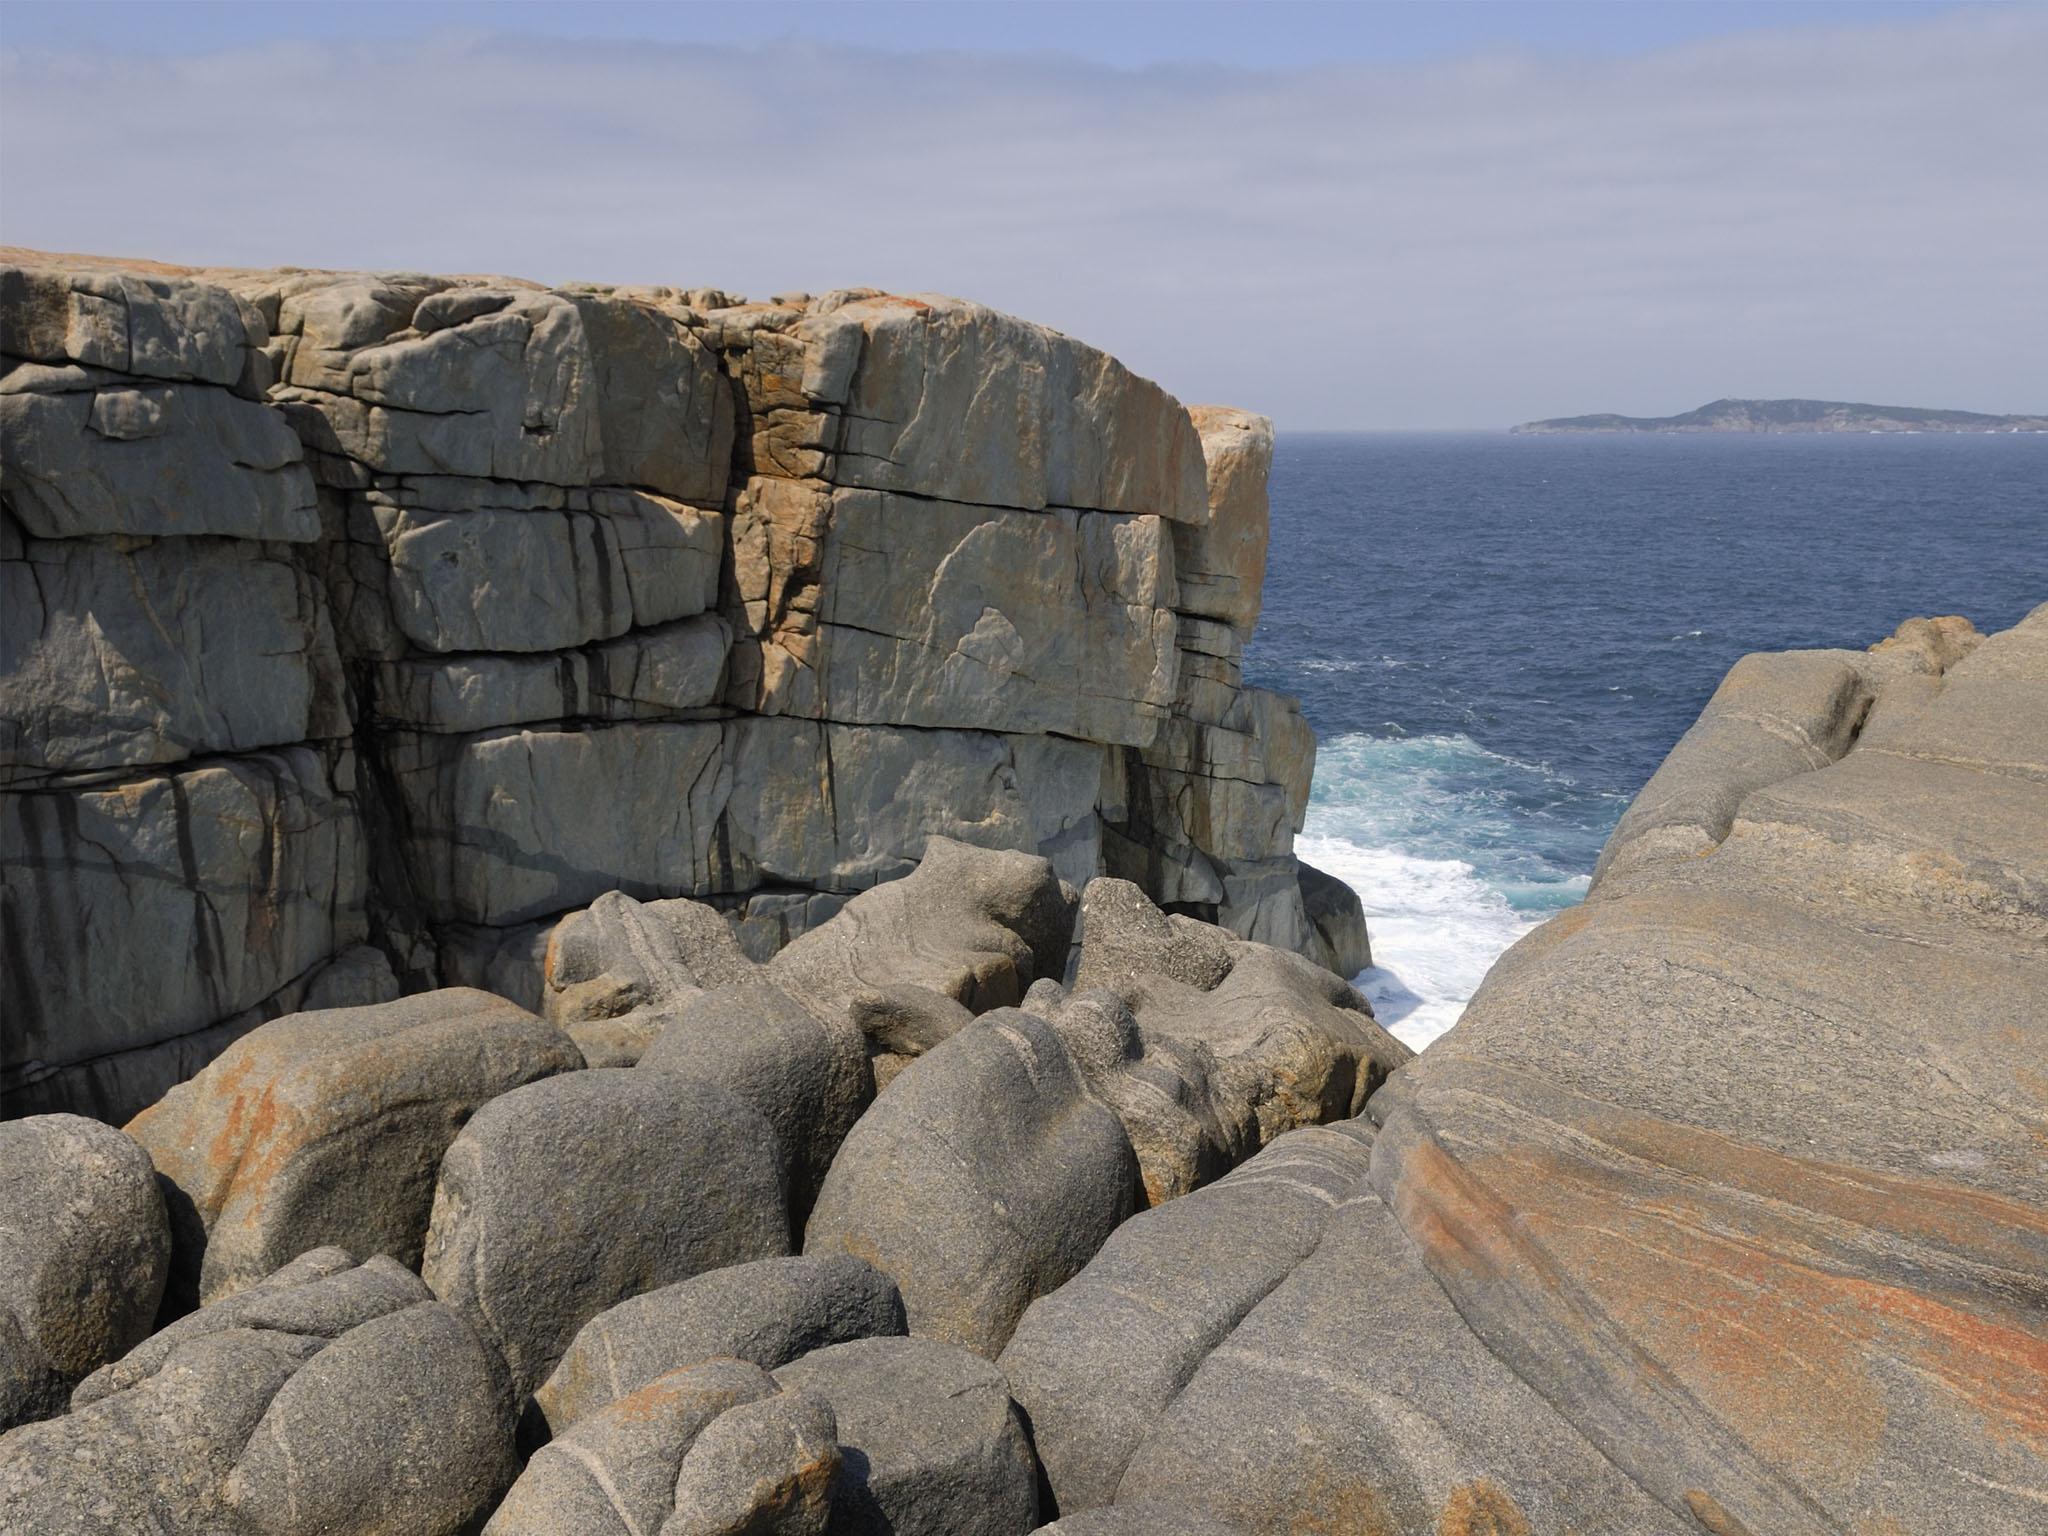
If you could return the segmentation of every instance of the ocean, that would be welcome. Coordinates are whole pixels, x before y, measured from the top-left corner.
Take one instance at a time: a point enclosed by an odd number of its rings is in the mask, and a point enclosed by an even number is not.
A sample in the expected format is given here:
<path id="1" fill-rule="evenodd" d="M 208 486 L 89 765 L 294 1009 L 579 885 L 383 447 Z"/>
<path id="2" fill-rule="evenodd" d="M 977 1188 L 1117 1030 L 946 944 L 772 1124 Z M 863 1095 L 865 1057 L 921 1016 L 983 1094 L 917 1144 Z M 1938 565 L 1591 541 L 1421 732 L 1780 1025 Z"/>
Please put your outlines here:
<path id="1" fill-rule="evenodd" d="M 1582 898 L 1597 854 L 1616 820 L 1740 655 L 1753 650 L 1872 644 L 1911 616 L 1961 612 L 1989 633 L 2048 599 L 2048 436 L 1513 436 L 1501 434 L 1281 434 L 1271 478 L 1272 524 L 1263 616 L 1245 657 L 1248 681 L 1298 696 L 1321 744 L 1300 855 L 1357 888 L 1368 916 L 1376 965 L 1358 980 L 1384 1024 L 1417 1049 L 1450 1028 L 1496 956 L 1540 921 Z"/>

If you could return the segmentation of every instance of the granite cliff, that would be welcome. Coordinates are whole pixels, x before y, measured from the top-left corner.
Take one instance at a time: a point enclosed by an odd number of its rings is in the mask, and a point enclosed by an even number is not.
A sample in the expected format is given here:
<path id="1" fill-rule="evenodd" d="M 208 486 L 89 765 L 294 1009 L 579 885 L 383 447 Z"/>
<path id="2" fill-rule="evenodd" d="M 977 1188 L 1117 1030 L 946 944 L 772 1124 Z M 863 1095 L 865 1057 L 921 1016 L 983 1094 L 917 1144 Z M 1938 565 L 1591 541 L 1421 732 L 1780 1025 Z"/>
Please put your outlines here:
<path id="1" fill-rule="evenodd" d="M 58 1536 L 865 1536 L 1684 1536 L 2019 1536 L 2039 1530 L 2048 1463 L 2048 605 L 1988 638 L 1960 619 L 1911 620 L 1873 648 L 1746 656 L 1620 821 L 1587 896 L 1504 956 L 1451 1034 L 1413 1058 L 1342 978 L 1295 951 L 1358 939 L 1276 849 L 1232 863 L 1225 806 L 1293 814 L 1285 706 L 1239 688 L 1230 663 L 1255 599 L 1263 422 L 1179 408 L 1096 353 L 966 305 L 853 296 L 762 305 L 314 274 L 137 280 L 77 268 L 8 278 L 9 343 L 30 354 L 0 381 L 12 581 L 28 604 L 9 700 L 7 1039 L 119 1038 L 124 998 L 197 1011 L 248 987 L 233 1020 L 35 1079 L 109 1099 L 181 1076 L 122 1128 L 66 1112 L 0 1118 L 0 1529 Z M 690 431 L 746 468 L 720 503 Z M 1018 715 L 988 716 L 999 671 Z"/>
<path id="2" fill-rule="evenodd" d="M 854 894 L 909 871 L 932 834 L 1042 854 L 1076 887 L 1102 872 L 1132 878 L 1161 903 L 1352 972 L 1365 962 L 1355 899 L 1303 875 L 1289 851 L 1304 810 L 1315 740 L 1291 701 L 1242 685 L 1238 656 L 1259 612 L 1271 424 L 1230 408 L 1188 409 L 1099 351 L 968 302 L 853 291 L 751 304 L 711 290 L 547 288 L 513 280 L 295 271 L 195 271 L 14 252 L 0 275 L 0 557 L 0 930 L 6 961 L 0 1089 L 12 1111 L 76 1107 L 119 1118 L 143 1106 L 264 1017 L 464 982 L 534 1005 L 552 923 L 604 893 L 715 899 L 757 959 L 828 918 Z"/>

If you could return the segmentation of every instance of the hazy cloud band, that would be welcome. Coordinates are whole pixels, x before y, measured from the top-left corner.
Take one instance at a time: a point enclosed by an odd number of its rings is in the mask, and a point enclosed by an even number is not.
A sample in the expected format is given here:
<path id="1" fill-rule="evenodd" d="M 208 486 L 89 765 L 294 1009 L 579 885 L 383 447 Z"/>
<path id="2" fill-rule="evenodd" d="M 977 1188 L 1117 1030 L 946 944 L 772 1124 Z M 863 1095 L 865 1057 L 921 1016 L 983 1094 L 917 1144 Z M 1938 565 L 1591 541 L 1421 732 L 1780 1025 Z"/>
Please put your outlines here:
<path id="1" fill-rule="evenodd" d="M 1598 409 L 1661 414 L 1722 394 L 1816 395 L 1990 410 L 2048 410 L 2048 12 L 2019 8 L 1898 26 L 1758 33 L 1626 60 L 1498 58 L 1425 68 L 1276 73 L 1174 68 L 1127 73 L 1048 56 L 892 55 L 810 47 L 752 51 L 444 37 L 406 48 L 292 45 L 173 60 L 10 53 L 0 60 L 0 240 L 195 262 L 509 271 L 537 278 L 716 284 L 751 293 L 864 284 L 965 293 L 1105 344 L 1188 399 L 1229 399 L 1297 427 L 1486 425 Z"/>

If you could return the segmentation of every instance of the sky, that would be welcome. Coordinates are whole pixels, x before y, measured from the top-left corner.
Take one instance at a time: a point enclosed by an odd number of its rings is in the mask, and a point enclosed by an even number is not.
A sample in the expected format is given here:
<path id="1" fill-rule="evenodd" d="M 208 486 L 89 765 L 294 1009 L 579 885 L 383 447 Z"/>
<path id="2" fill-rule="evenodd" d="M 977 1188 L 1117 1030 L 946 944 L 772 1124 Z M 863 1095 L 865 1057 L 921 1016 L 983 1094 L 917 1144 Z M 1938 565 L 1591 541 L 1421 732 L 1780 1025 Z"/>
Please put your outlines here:
<path id="1" fill-rule="evenodd" d="M 1289 429 L 1485 428 L 1583 411 L 1678 412 L 1720 396 L 1805 396 L 1977 410 L 2048 411 L 2048 5 L 1828 4 L 440 4 L 89 4 L 0 3 L 0 242 L 209 265 L 360 267 L 719 287 L 753 295 L 860 285 L 971 296 L 1104 346 L 1184 399 L 1247 405 Z"/>

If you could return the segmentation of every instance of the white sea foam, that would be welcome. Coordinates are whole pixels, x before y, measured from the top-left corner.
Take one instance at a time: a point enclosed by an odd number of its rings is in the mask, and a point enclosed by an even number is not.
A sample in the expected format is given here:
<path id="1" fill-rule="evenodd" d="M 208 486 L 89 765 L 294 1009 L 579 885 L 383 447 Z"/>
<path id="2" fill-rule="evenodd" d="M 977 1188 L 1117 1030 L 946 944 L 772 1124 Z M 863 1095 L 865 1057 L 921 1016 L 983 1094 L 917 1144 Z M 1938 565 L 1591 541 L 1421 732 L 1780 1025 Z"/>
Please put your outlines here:
<path id="1" fill-rule="evenodd" d="M 1364 905 L 1376 965 L 1354 979 L 1390 1032 L 1414 1049 L 1421 1049 L 1454 1026 L 1495 958 L 1539 923 L 1539 916 L 1517 912 L 1464 861 L 1420 858 L 1394 849 L 1362 847 L 1343 839 L 1305 833 L 1296 843 L 1302 858 L 1353 886 Z"/>
<path id="2" fill-rule="evenodd" d="M 1498 955 L 1555 911 L 1582 896 L 1587 878 L 1521 854 L 1510 871 L 1503 854 L 1530 833 L 1513 808 L 1513 788 L 1568 787 L 1572 781 L 1547 767 L 1501 756 L 1462 736 L 1393 738 L 1346 735 L 1323 744 L 1307 823 L 1295 846 L 1304 859 L 1354 887 L 1365 909 L 1376 965 L 1355 979 L 1390 1032 L 1419 1050 L 1452 1027 Z"/>

